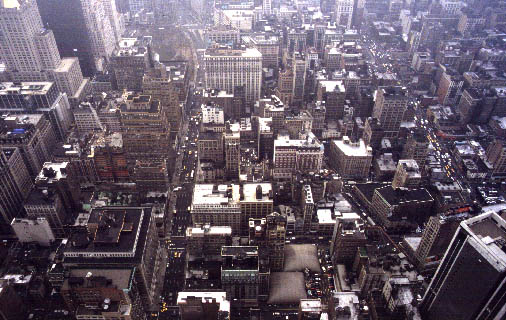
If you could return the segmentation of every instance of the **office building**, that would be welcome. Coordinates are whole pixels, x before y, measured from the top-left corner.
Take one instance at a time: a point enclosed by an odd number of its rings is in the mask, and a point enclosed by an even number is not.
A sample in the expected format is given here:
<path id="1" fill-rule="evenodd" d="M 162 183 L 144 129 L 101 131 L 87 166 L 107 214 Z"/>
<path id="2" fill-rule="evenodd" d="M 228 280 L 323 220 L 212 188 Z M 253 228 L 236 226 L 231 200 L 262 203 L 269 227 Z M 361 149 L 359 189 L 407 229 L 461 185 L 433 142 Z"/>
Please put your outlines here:
<path id="1" fill-rule="evenodd" d="M 64 7 L 59 0 L 37 0 L 37 2 L 44 25 L 54 32 L 54 36 L 61 55 L 78 58 L 84 73 L 87 77 L 91 77 L 96 71 L 104 71 L 107 63 L 119 39 L 118 36 L 123 32 L 120 17 L 115 10 L 115 2 L 111 0 L 67 0 Z"/>
<path id="2" fill-rule="evenodd" d="M 99 132 L 104 130 L 101 123 L 94 105 L 90 104 L 92 103 L 82 102 L 73 112 L 74 116 L 74 120 L 76 127 L 77 131 L 82 135 L 90 134 L 95 132 Z"/>
<path id="3" fill-rule="evenodd" d="M 240 138 L 240 128 L 236 125 L 232 126 L 227 123 L 227 128 L 223 135 L 223 141 L 225 157 L 225 174 L 228 179 L 233 180 L 239 180 L 241 158 L 240 145 L 241 147 Z"/>
<path id="4" fill-rule="evenodd" d="M 169 189 L 169 177 L 167 161 L 164 159 L 159 160 L 155 159 L 151 160 L 137 160 L 133 169 L 133 175 L 132 177 L 136 184 L 136 190 L 144 195 L 151 191 L 155 191 L 163 193 Z"/>
<path id="5" fill-rule="evenodd" d="M 424 129 L 413 129 L 408 135 L 408 137 L 403 149 L 402 155 L 402 159 L 412 159 L 416 161 L 421 171 L 425 167 L 426 159 L 428 154 L 429 148 L 429 143 Z"/>
<path id="6" fill-rule="evenodd" d="M 237 49 L 215 48 L 208 48 L 204 55 L 205 85 L 208 88 L 213 88 L 225 91 L 231 93 L 235 93 L 237 87 L 244 86 L 246 103 L 252 106 L 256 100 L 260 98 L 262 78 L 262 55 L 256 48 L 248 48 L 244 50 Z"/>
<path id="7" fill-rule="evenodd" d="M 420 308 L 422 315 L 428 318 L 463 319 L 498 319 L 504 316 L 504 294 L 506 286 L 505 276 L 506 272 L 506 255 L 505 251 L 506 231 L 506 222 L 502 216 L 492 212 L 488 212 L 461 222 L 423 298 Z"/>
<path id="8" fill-rule="evenodd" d="M 42 246 L 48 247 L 54 242 L 55 238 L 50 226 L 48 222 L 45 218 L 27 219 L 16 218 L 12 220 L 11 225 L 13 229 L 16 236 L 21 243 L 36 243 Z"/>
<path id="9" fill-rule="evenodd" d="M 60 291 L 64 301 L 69 311 L 78 319 L 105 319 L 109 320 L 116 319 L 135 320 L 144 318 L 147 311 L 144 306 L 140 297 L 138 285 L 134 276 L 136 268 L 117 266 L 110 268 L 69 268 L 65 277 Z"/>
<path id="10" fill-rule="evenodd" d="M 322 303 L 320 299 L 301 299 L 299 303 L 298 320 L 304 320 L 321 319 L 323 308 Z"/>
<path id="11" fill-rule="evenodd" d="M 20 153 L 27 169 L 30 175 L 34 177 L 39 173 L 42 168 L 43 164 L 51 159 L 51 154 L 55 147 L 56 143 L 56 137 L 49 122 L 42 114 L 32 114 L 30 115 L 10 116 L 0 118 L 0 146 L 5 147 L 10 147 L 19 148 Z"/>
<path id="12" fill-rule="evenodd" d="M 322 167 L 324 150 L 323 144 L 316 138 L 312 132 L 309 132 L 305 139 L 290 139 L 287 135 L 279 136 L 274 142 L 274 152 L 273 159 L 274 165 L 273 176 L 275 179 L 284 180 L 291 179 L 292 175 L 298 171 L 307 173 L 310 172 L 319 172 Z"/>
<path id="13" fill-rule="evenodd" d="M 392 186 L 394 189 L 401 188 L 413 188 L 418 186 L 421 182 L 421 176 L 419 167 L 416 161 L 412 159 L 405 160 L 399 160 L 395 174 L 392 182 Z"/>
<path id="14" fill-rule="evenodd" d="M 278 213 L 273 213 L 264 218 L 257 219 L 253 218 L 249 218 L 249 245 L 258 247 L 260 259 L 267 259 L 271 271 L 282 271 L 284 264 L 284 250 L 286 235 L 286 217 L 281 215 Z"/>
<path id="15" fill-rule="evenodd" d="M 21 217 L 21 213 L 23 206 L 23 202 L 28 195 L 32 187 L 32 181 L 21 154 L 18 148 L 11 148 L 1 147 L 0 150 L 0 234 L 5 235 L 13 233 L 10 227 L 11 221 L 16 218 Z"/>
<path id="16" fill-rule="evenodd" d="M 369 172 L 371 165 L 373 156 L 371 147 L 365 145 L 364 141 L 361 139 L 355 142 L 351 141 L 349 137 L 344 136 L 342 140 L 333 140 L 331 144 L 331 155 L 330 153 L 331 164 L 342 178 L 347 179 L 365 179 L 369 176 Z"/>
<path id="17" fill-rule="evenodd" d="M 230 301 L 227 299 L 226 292 L 206 292 L 188 291 L 178 292 L 177 303 L 179 307 L 179 313 L 182 320 L 230 320 Z"/>
<path id="18" fill-rule="evenodd" d="M 337 264 L 344 264 L 351 265 L 354 261 L 358 249 L 367 243 L 367 239 L 365 229 L 365 224 L 358 214 L 351 212 L 344 212 L 336 215 L 336 225 L 335 223 L 330 249 L 333 265 L 337 267 Z"/>
<path id="19" fill-rule="evenodd" d="M 279 66 L 279 51 L 280 46 L 279 37 L 273 35 L 265 34 L 257 34 L 259 35 L 247 36 L 243 36 L 242 41 L 253 48 L 256 48 L 262 55 L 262 67 L 277 70 Z M 266 0 L 270 3 L 272 0 Z M 264 5 L 266 2 L 264 0 Z"/>
<path id="20" fill-rule="evenodd" d="M 226 291 L 227 295 L 231 301 L 237 300 L 238 306 L 249 307 L 258 305 L 259 281 L 259 256 L 258 247 L 254 246 L 223 246 L 221 253 L 222 260 L 221 277 L 222 288 Z"/>
<path id="21" fill-rule="evenodd" d="M 223 134 L 216 132 L 201 132 L 197 143 L 198 147 L 199 161 L 212 161 L 215 165 L 220 165 L 224 164 Z"/>
<path id="22" fill-rule="evenodd" d="M 492 177 L 502 177 L 506 175 L 506 145 L 502 139 L 497 139 L 491 143 L 487 149 L 486 154 L 487 160 L 491 163 L 493 167 L 492 172 Z"/>
<path id="23" fill-rule="evenodd" d="M 67 94 L 70 99 L 79 100 L 84 92 L 85 81 L 82 75 L 78 60 L 74 58 L 61 58 L 52 31 L 44 29 L 37 5 L 36 0 L 17 0 L 15 1 L 3 1 L 0 6 L 0 14 L 3 18 L 0 22 L 0 29 L 3 35 L 0 41 L 0 60 L 5 63 L 5 72 L 8 79 L 12 81 L 55 81 L 59 91 Z M 23 43 L 18 47 L 17 43 Z"/>
<path id="24" fill-rule="evenodd" d="M 362 138 L 365 144 L 370 146 L 373 148 L 378 148 L 380 145 L 383 138 L 383 129 L 378 119 L 370 117 L 368 117 L 365 123 L 364 130 Z"/>
<path id="25" fill-rule="evenodd" d="M 353 13 L 355 4 L 353 0 L 336 0 L 336 12 L 335 10 L 336 18 L 336 24 L 342 26 L 347 27 L 345 28 L 350 29 L 352 24 L 353 18 Z"/>
<path id="26" fill-rule="evenodd" d="M 344 108 L 346 96 L 346 90 L 343 81 L 338 80 L 328 81 L 320 81 L 318 85 L 317 98 L 318 101 L 324 101 L 326 110 L 325 118 L 327 121 L 330 120 L 336 121 L 342 119 L 344 115 Z"/>
<path id="27" fill-rule="evenodd" d="M 302 103 L 304 98 L 304 94 L 306 79 L 306 62 L 304 56 L 298 52 L 294 52 L 292 62 L 293 74 L 292 97 L 292 103 Z"/>
<path id="28" fill-rule="evenodd" d="M 379 87 L 376 92 L 375 99 L 375 104 L 373 108 L 373 117 L 378 119 L 383 128 L 385 137 L 396 138 L 398 134 L 405 110 L 407 109 L 408 100 L 406 88 L 400 87 Z"/>
<path id="29" fill-rule="evenodd" d="M 55 82 L 23 82 L 14 84 L 13 82 L 4 82 L 0 84 L 0 112 L 12 114 L 35 114 L 39 113 L 44 114 L 48 118 L 55 133 L 60 141 L 64 141 L 66 139 L 72 120 L 69 101 L 67 95 L 59 92 Z"/>
<path id="30" fill-rule="evenodd" d="M 98 132 L 94 136 L 90 143 L 90 152 L 87 157 L 93 160 L 98 178 L 101 181 L 118 182 L 125 182 L 129 181 L 130 177 L 127 165 L 127 158 L 126 153 L 123 147 L 123 143 L 122 134 L 117 132 L 110 134 L 106 134 L 102 132 Z"/>
<path id="31" fill-rule="evenodd" d="M 301 191 L 302 192 L 301 197 L 301 207 L 303 215 L 303 229 L 305 233 L 310 230 L 314 215 L 315 207 L 315 202 L 313 196 L 311 185 L 304 185 Z"/>
<path id="32" fill-rule="evenodd" d="M 145 71 L 150 67 L 151 63 L 150 51 L 151 41 L 151 37 L 143 37 L 141 38 L 121 38 L 118 43 L 118 48 L 113 53 L 111 57 L 111 67 L 114 73 L 114 77 L 116 82 L 116 87 L 118 90 L 139 91 L 143 90 L 143 79 Z"/>
<path id="33" fill-rule="evenodd" d="M 203 257 L 218 256 L 221 254 L 221 247 L 231 245 L 232 228 L 229 226 L 212 226 L 208 224 L 191 227 L 186 228 L 186 237 L 188 254 L 191 256 L 203 258 Z"/>
<path id="34" fill-rule="evenodd" d="M 160 285 L 158 276 L 160 271 L 160 266 L 162 251 L 159 245 L 159 241 L 154 218 L 151 207 L 104 206 L 92 210 L 86 226 L 86 232 L 74 233 L 65 245 L 63 265 L 67 268 L 123 268 L 129 267 L 134 269 L 132 277 L 137 284 L 141 301 L 147 310 L 158 309 L 158 305 L 154 306 L 156 288 Z"/>
<path id="35" fill-rule="evenodd" d="M 168 157 L 170 134 L 170 126 L 158 100 L 154 100 L 151 96 L 145 95 L 137 95 L 130 93 L 125 93 L 124 97 L 125 101 L 120 110 L 122 129 L 123 146 L 127 154 L 127 158 L 130 168 L 133 168 L 136 160 L 149 159 L 165 159 Z"/>

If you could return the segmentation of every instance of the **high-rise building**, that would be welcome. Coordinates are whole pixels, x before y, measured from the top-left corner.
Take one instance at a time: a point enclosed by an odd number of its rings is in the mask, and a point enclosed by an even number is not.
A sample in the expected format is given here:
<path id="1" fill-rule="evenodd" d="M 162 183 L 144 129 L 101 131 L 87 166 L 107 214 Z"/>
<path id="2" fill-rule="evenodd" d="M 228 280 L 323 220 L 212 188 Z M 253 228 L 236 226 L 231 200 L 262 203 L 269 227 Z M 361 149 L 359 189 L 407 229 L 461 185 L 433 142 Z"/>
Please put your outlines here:
<path id="1" fill-rule="evenodd" d="M 181 318 L 183 320 L 230 320 L 230 301 L 228 301 L 226 292 L 195 292 L 185 291 L 178 293 L 177 304 L 179 307 Z"/>
<path id="2" fill-rule="evenodd" d="M 122 319 L 129 320 L 144 319 L 147 311 L 139 293 L 139 286 L 135 277 L 136 268 L 129 266 L 109 266 L 104 268 L 98 267 L 87 268 L 85 267 L 69 268 L 66 273 L 69 275 L 64 279 L 60 292 L 67 307 L 78 319 Z"/>
<path id="3" fill-rule="evenodd" d="M 412 159 L 402 159 L 404 160 L 399 160 L 395 174 L 392 182 L 392 186 L 394 189 L 399 188 L 410 188 L 417 187 L 421 182 L 421 176 L 419 167 L 416 161 Z"/>
<path id="4" fill-rule="evenodd" d="M 500 139 L 496 139 L 495 141 L 491 143 L 487 149 L 486 154 L 487 159 L 493 166 L 492 175 L 497 177 L 501 177 L 506 175 L 506 146 L 505 141 Z"/>
<path id="5" fill-rule="evenodd" d="M 400 127 L 408 102 L 407 92 L 406 88 L 400 87 L 379 87 L 376 92 L 375 103 L 373 110 L 373 117 L 379 120 L 384 130 L 384 137 L 393 138 L 397 137 Z"/>
<path id="6" fill-rule="evenodd" d="M 258 246 L 259 250 L 259 255 L 261 259 L 267 259 L 271 271 L 282 271 L 284 264 L 284 250 L 286 234 L 286 217 L 281 215 L 278 213 L 273 213 L 264 218 L 257 219 L 251 218 L 249 220 L 249 245 Z"/>
<path id="7" fill-rule="evenodd" d="M 344 26 L 348 29 L 350 29 L 352 24 L 353 18 L 354 5 L 355 0 L 336 0 L 336 24 L 339 25 Z"/>
<path id="8" fill-rule="evenodd" d="M 143 94 L 150 95 L 152 99 L 160 101 L 161 107 L 167 118 L 170 125 L 171 134 L 174 134 L 178 132 L 182 121 L 183 109 L 183 105 L 178 98 L 178 91 L 172 78 L 164 76 L 156 76 L 149 74 L 143 76 L 142 87 Z"/>
<path id="9" fill-rule="evenodd" d="M 0 59 L 5 65 L 7 78 L 12 81 L 55 81 L 60 92 L 67 93 L 68 97 L 74 100 L 79 100 L 85 92 L 85 84 L 77 58 L 61 58 L 52 31 L 44 28 L 35 0 L 15 0 L 13 1 L 1 1 L 0 6 L 0 14 L 2 18 L 0 22 L 0 30 L 3 36 L 0 40 Z"/>
<path id="10" fill-rule="evenodd" d="M 23 207 L 23 202 L 28 195 L 32 187 L 32 182 L 28 171 L 18 148 L 13 148 L 1 147 L 0 150 L 0 235 L 12 234 L 12 230 L 9 225 L 13 219 L 21 216 L 21 211 Z"/>
<path id="11" fill-rule="evenodd" d="M 413 129 L 408 135 L 408 137 L 403 149 L 402 159 L 412 159 L 416 161 L 420 170 L 424 169 L 426 160 L 429 149 L 429 145 L 424 129 Z"/>
<path id="12" fill-rule="evenodd" d="M 136 184 L 136 190 L 141 193 L 146 194 L 151 191 L 166 192 L 169 188 L 169 179 L 168 168 L 167 163 L 165 159 L 158 160 L 154 159 L 155 160 L 137 160 L 134 167 L 133 172 L 133 179 Z"/>
<path id="13" fill-rule="evenodd" d="M 357 253 L 358 248 L 366 244 L 367 240 L 364 221 L 355 212 L 348 212 L 346 213 L 341 213 L 341 215 L 337 217 L 331 242 L 330 251 L 332 259 L 332 263 L 336 266 L 338 264 L 352 264 Z"/>
<path id="14" fill-rule="evenodd" d="M 9 82 L 4 82 L 0 84 L 0 112 L 12 114 L 20 114 L 43 113 L 48 118 L 55 133 L 60 141 L 65 141 L 72 121 L 72 116 L 69 101 L 67 95 L 59 92 L 56 85 L 52 82 L 23 82 L 16 84 Z"/>
<path id="15" fill-rule="evenodd" d="M 310 230 L 314 214 L 315 208 L 315 202 L 313 196 L 312 189 L 310 185 L 304 185 L 301 191 L 302 192 L 301 197 L 301 207 L 303 215 L 303 228 L 304 232 L 308 232 Z"/>
<path id="16" fill-rule="evenodd" d="M 31 176 L 34 177 L 40 172 L 45 161 L 51 161 L 51 154 L 55 147 L 56 143 L 56 137 L 49 122 L 42 114 L 33 114 L 18 117 L 16 116 L 0 117 L 0 146 L 5 147 L 17 147 L 23 156 L 22 158 Z"/>
<path id="17" fill-rule="evenodd" d="M 101 132 L 95 134 L 94 138 L 90 143 L 90 153 L 87 157 L 93 159 L 98 177 L 99 181 L 120 182 L 128 182 L 130 177 L 127 165 L 127 156 L 123 146 L 122 134 L 117 132 L 108 135 Z"/>
<path id="18" fill-rule="evenodd" d="M 506 254 L 505 250 L 506 236 L 506 223 L 504 216 L 492 212 L 488 212 L 461 222 L 437 270 L 426 291 L 419 309 L 426 318 L 457 319 L 498 319 L 504 316 L 504 295 L 506 291 Z M 470 290 L 474 294 L 469 294 Z"/>
<path id="19" fill-rule="evenodd" d="M 349 137 L 344 136 L 342 140 L 334 140 L 331 144 L 331 155 L 330 153 L 331 164 L 344 179 L 365 179 L 368 177 L 373 155 L 371 147 L 365 145 L 364 141 L 361 139 L 355 142 L 351 141 Z"/>
<path id="20" fill-rule="evenodd" d="M 37 0 L 41 15 L 45 26 L 54 31 L 57 44 L 61 54 L 64 56 L 69 56 L 78 57 L 86 76 L 92 76 L 94 72 L 104 70 L 105 64 L 109 59 L 119 39 L 118 35 L 122 33 L 122 27 L 120 22 L 118 13 L 114 10 L 115 5 L 113 0 L 67 0 L 64 6 L 57 0 Z"/>
<path id="21" fill-rule="evenodd" d="M 134 280 L 137 285 L 141 303 L 150 311 L 152 307 L 158 309 L 158 304 L 155 304 L 155 296 L 159 282 L 158 275 L 161 267 L 162 251 L 160 246 L 152 207 L 139 207 L 106 206 L 92 209 L 84 232 L 74 233 L 65 245 L 63 264 L 64 268 L 99 269 L 105 267 L 110 269 L 131 267 L 133 271 L 132 276 L 123 278 Z"/>
<path id="22" fill-rule="evenodd" d="M 231 300 L 237 300 L 238 304 L 245 307 L 258 306 L 259 282 L 259 272 L 260 272 L 258 247 L 254 246 L 223 246 L 221 253 L 222 260 L 221 277 L 222 288 L 227 292 L 227 296 Z"/>
<path id="23" fill-rule="evenodd" d="M 326 120 L 331 120 L 336 121 L 342 119 L 344 115 L 344 108 L 346 96 L 346 90 L 343 81 L 336 80 L 320 81 L 318 85 L 317 98 L 318 101 L 324 101 L 325 103 L 326 112 L 325 116 Z"/>
<path id="24" fill-rule="evenodd" d="M 212 226 L 207 224 L 202 226 L 188 227 L 186 230 L 186 237 L 188 254 L 195 257 L 219 256 L 221 253 L 221 247 L 231 245 L 232 237 L 232 230 L 230 226 Z"/>
<path id="25" fill-rule="evenodd" d="M 227 91 L 234 94 L 237 86 L 244 86 L 245 92 L 246 103 L 252 106 L 256 100 L 260 98 L 262 79 L 262 54 L 255 48 L 240 49 L 218 48 L 210 48 L 205 51 L 204 58 L 205 82 L 207 88 L 213 88 Z"/>
<path id="26" fill-rule="evenodd" d="M 316 138 L 312 132 L 309 132 L 305 139 L 291 139 L 287 136 L 278 136 L 278 139 L 274 140 L 274 152 L 273 156 L 274 168 L 273 174 L 274 178 L 283 180 L 290 179 L 297 171 L 306 173 L 311 172 L 319 172 L 322 167 L 324 150 L 324 145 Z"/>
<path id="27" fill-rule="evenodd" d="M 34 242 L 42 246 L 50 246 L 55 239 L 54 235 L 48 222 L 45 218 L 27 219 L 16 218 L 12 221 L 11 225 L 18 239 L 22 243 L 27 243 Z"/>
<path id="28" fill-rule="evenodd" d="M 149 159 L 167 159 L 170 145 L 170 126 L 158 100 L 154 100 L 150 95 L 137 95 L 130 93 L 125 93 L 124 97 L 125 101 L 120 110 L 122 129 L 123 145 L 127 153 L 127 158 L 130 168 L 133 168 L 136 160 Z"/>
<path id="29" fill-rule="evenodd" d="M 143 79 L 145 71 L 150 67 L 151 59 L 150 54 L 151 37 L 144 37 L 140 38 L 121 38 L 118 43 L 118 48 L 113 53 L 111 57 L 111 66 L 114 73 L 116 84 L 118 90 L 141 91 L 143 88 Z"/>
<path id="30" fill-rule="evenodd" d="M 239 178 L 241 158 L 240 147 L 240 129 L 236 126 L 231 127 L 231 126 L 227 124 L 227 130 L 223 134 L 223 141 L 225 157 L 225 174 L 229 179 L 234 180 L 238 180 Z"/>
<path id="31" fill-rule="evenodd" d="M 292 62 L 293 74 L 292 99 L 292 103 L 301 103 L 304 98 L 304 90 L 306 79 L 306 62 L 303 55 L 298 52 L 294 52 Z"/>

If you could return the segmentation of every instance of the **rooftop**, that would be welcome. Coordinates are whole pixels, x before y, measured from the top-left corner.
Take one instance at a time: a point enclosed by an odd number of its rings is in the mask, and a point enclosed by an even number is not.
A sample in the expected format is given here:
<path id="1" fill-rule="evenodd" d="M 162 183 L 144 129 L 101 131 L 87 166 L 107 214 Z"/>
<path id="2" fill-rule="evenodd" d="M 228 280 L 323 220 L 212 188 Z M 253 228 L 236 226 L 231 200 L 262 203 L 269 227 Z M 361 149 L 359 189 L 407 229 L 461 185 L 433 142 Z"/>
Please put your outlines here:
<path id="1" fill-rule="evenodd" d="M 334 140 L 331 142 L 347 156 L 352 157 L 363 157 L 372 156 L 372 149 L 370 146 L 366 146 L 364 141 L 361 138 L 358 142 L 353 142 L 345 135 L 342 140 Z"/>

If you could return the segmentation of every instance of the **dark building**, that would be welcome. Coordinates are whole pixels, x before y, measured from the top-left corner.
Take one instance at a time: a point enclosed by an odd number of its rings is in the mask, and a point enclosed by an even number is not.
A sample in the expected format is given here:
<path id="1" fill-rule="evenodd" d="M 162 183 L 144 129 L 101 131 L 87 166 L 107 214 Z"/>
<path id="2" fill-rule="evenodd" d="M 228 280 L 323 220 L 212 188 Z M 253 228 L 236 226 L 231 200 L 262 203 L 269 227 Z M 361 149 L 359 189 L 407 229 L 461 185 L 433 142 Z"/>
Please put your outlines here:
<path id="1" fill-rule="evenodd" d="M 490 212 L 469 219 L 461 223 L 437 271 L 425 293 L 420 308 L 422 314 L 428 319 L 498 319 L 504 316 L 504 305 L 506 290 L 506 222 L 503 216 Z"/>

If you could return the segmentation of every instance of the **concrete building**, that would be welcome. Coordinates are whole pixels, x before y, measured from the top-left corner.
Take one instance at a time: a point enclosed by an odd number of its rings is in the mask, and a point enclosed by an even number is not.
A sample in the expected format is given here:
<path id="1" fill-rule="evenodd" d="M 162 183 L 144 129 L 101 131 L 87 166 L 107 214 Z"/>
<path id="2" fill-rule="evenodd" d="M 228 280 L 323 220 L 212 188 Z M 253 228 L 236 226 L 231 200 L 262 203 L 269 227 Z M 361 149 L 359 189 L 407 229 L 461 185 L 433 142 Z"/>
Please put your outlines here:
<path id="1" fill-rule="evenodd" d="M 204 55 L 205 84 L 207 88 L 214 88 L 227 91 L 234 94 L 237 86 L 244 86 L 245 92 L 246 104 L 251 105 L 260 98 L 262 79 L 262 55 L 256 48 L 248 48 L 244 50 L 238 50 L 223 48 L 208 48 Z"/>
<path id="2" fill-rule="evenodd" d="M 240 132 L 241 134 L 239 126 L 233 126 L 227 125 L 227 130 L 223 134 L 223 141 L 225 157 L 225 174 L 228 179 L 234 180 L 238 180 L 240 172 L 241 155 L 240 150 Z"/>
<path id="3" fill-rule="evenodd" d="M 504 304 L 502 300 L 505 288 L 506 256 L 504 249 L 506 222 L 503 217 L 495 213 L 488 212 L 461 222 L 447 251 L 425 293 L 420 308 L 422 315 L 429 317 L 435 317 L 469 319 L 499 318 L 504 315 Z M 473 291 L 474 295 L 469 295 L 469 290 Z"/>
<path id="4" fill-rule="evenodd" d="M 379 87 L 376 92 L 375 103 L 373 110 L 373 117 L 379 120 L 383 128 L 385 137 L 393 138 L 397 137 L 402 119 L 408 103 L 408 100 L 406 88 L 400 87 Z"/>
<path id="5" fill-rule="evenodd" d="M 320 299 L 301 299 L 299 305 L 298 318 L 296 319 L 300 320 L 321 319 L 321 318 L 323 311 L 322 303 Z"/>
<path id="6" fill-rule="evenodd" d="M 304 55 L 298 52 L 294 52 L 292 60 L 293 75 L 292 96 L 292 103 L 299 103 L 299 104 L 303 102 L 305 89 L 307 67 Z"/>
<path id="7" fill-rule="evenodd" d="M 419 167 L 416 161 L 412 159 L 405 160 L 399 160 L 395 174 L 392 182 L 392 186 L 394 189 L 401 188 L 413 188 L 418 186 L 421 182 L 421 176 Z"/>
<path id="8" fill-rule="evenodd" d="M 429 143 L 425 131 L 416 128 L 409 133 L 401 155 L 402 159 L 411 159 L 415 160 L 421 171 L 425 166 L 426 160 L 429 150 Z"/>
<path id="9" fill-rule="evenodd" d="M 227 292 L 227 296 L 231 301 L 236 300 L 238 305 L 246 307 L 258 305 L 259 284 L 259 275 L 260 271 L 258 246 L 223 246 L 221 253 L 222 259 L 221 278 L 222 288 Z"/>
<path id="10" fill-rule="evenodd" d="M 305 172 L 319 172 L 322 167 L 324 148 L 323 144 L 309 131 L 305 139 L 291 139 L 287 136 L 278 136 L 278 139 L 274 140 L 274 148 L 273 163 L 274 161 L 273 178 L 282 180 L 290 179 L 294 173 L 298 171 Z"/>
<path id="11" fill-rule="evenodd" d="M 346 135 L 342 140 L 333 140 L 331 144 L 331 155 L 330 153 L 331 164 L 341 176 L 343 179 L 365 179 L 369 176 L 369 172 L 372 161 L 372 148 L 366 145 L 362 139 L 356 142 L 352 142 Z"/>
<path id="12" fill-rule="evenodd" d="M 367 243 L 367 239 L 365 231 L 365 224 L 358 214 L 351 212 L 347 213 L 341 213 L 336 216 L 336 222 L 330 248 L 333 266 L 337 266 L 337 264 L 345 264 L 349 265 L 353 263 L 358 249 L 359 248 Z"/>
<path id="13" fill-rule="evenodd" d="M 493 177 L 502 177 L 506 175 L 506 145 L 504 141 L 500 139 L 496 139 L 495 141 L 491 143 L 487 149 L 486 154 L 487 160 L 491 163 L 493 167 L 492 174 Z"/>
<path id="14" fill-rule="evenodd" d="M 211 161 L 217 165 L 223 165 L 225 160 L 224 155 L 223 134 L 216 132 L 201 132 L 197 143 L 198 147 L 199 161 Z"/>
<path id="15" fill-rule="evenodd" d="M 32 187 L 32 181 L 21 154 L 18 148 L 13 148 L 1 147 L 0 151 L 0 235 L 12 234 L 12 230 L 9 225 L 12 220 L 21 216 L 21 211 L 23 207 L 23 202 L 28 195 Z"/>
<path id="16" fill-rule="evenodd" d="M 72 115 L 68 98 L 66 94 L 60 92 L 54 82 L 22 82 L 18 84 L 11 82 L 0 83 L 0 112 L 12 114 L 33 114 L 41 113 L 46 115 L 49 120 L 54 131 L 60 141 L 65 141 L 72 121 Z"/>
<path id="17" fill-rule="evenodd" d="M 381 124 L 377 118 L 368 117 L 365 123 L 364 130 L 362 138 L 365 144 L 370 146 L 373 148 L 377 148 L 380 146 L 384 131 Z"/>
<path id="18" fill-rule="evenodd" d="M 273 213 L 264 218 L 257 219 L 253 218 L 249 218 L 249 245 L 258 247 L 260 259 L 267 259 L 271 271 L 282 271 L 284 264 L 284 251 L 286 235 L 286 218 L 278 213 Z"/>
<path id="19" fill-rule="evenodd" d="M 230 320 L 230 301 L 227 301 L 226 292 L 197 292 L 185 291 L 178 293 L 177 302 L 182 320 Z"/>
<path id="20" fill-rule="evenodd" d="M 143 90 L 143 79 L 145 71 L 150 67 L 151 61 L 151 54 L 150 49 L 151 41 L 151 37 L 144 37 L 140 38 L 121 38 L 118 43 L 118 48 L 113 53 L 111 57 L 111 65 L 116 82 L 116 87 L 118 90 L 139 91 Z"/>
<path id="21" fill-rule="evenodd" d="M 221 247 L 231 245 L 232 238 L 232 228 L 229 226 L 212 226 L 208 224 L 191 227 L 186 228 L 186 236 L 188 255 L 196 257 L 220 256 L 221 252 Z"/>
<path id="22" fill-rule="evenodd" d="M 134 271 L 131 277 L 136 282 L 141 302 L 146 310 L 159 310 L 159 305 L 155 303 L 157 288 L 160 284 L 159 274 L 161 269 L 162 253 L 159 242 L 154 216 L 151 207 L 104 206 L 92 210 L 86 226 L 86 232 L 74 233 L 65 244 L 63 266 L 69 268 L 76 268 L 85 267 L 89 269 L 106 267 L 114 269 L 131 267 Z"/>
<path id="23" fill-rule="evenodd" d="M 123 147 L 123 141 L 121 133 L 118 132 L 108 135 L 101 132 L 100 133 L 96 133 L 91 143 L 90 152 L 88 156 L 89 158 L 93 159 L 98 177 L 99 181 L 120 182 L 128 182 L 130 177 L 127 165 L 127 158 L 126 153 Z"/>
<path id="24" fill-rule="evenodd" d="M 56 0 L 37 0 L 44 25 L 54 32 L 57 45 L 61 55 L 78 58 L 83 72 L 87 77 L 91 77 L 96 71 L 104 71 L 105 65 L 109 59 L 119 39 L 119 37 L 123 32 L 123 28 L 120 16 L 115 8 L 115 1 L 109 0 L 72 0 L 66 1 L 66 5 L 62 6 L 60 1 Z"/>
<path id="25" fill-rule="evenodd" d="M 203 105 L 201 106 L 202 116 L 202 123 L 205 124 L 223 124 L 225 123 L 224 116 L 224 111 L 222 107 L 216 105 L 212 105 L 208 104 L 207 105 Z"/>
<path id="26" fill-rule="evenodd" d="M 253 48 L 256 48 L 262 55 L 262 68 L 270 68 L 276 70 L 278 69 L 280 56 L 279 57 L 280 47 L 280 42 L 278 37 L 273 35 L 263 34 L 251 36 L 243 36 L 242 41 Z"/>
<path id="27" fill-rule="evenodd" d="M 350 29 L 352 25 L 353 17 L 353 13 L 355 4 L 353 0 L 336 0 L 336 12 L 335 10 L 336 18 L 336 24 L 342 26 L 347 27 L 345 28 Z"/>
<path id="28" fill-rule="evenodd" d="M 42 246 L 48 247 L 54 242 L 55 238 L 47 220 L 45 218 L 29 219 L 24 219 L 16 218 L 10 223 L 18 239 L 22 243 L 29 243 L 34 242 Z"/>
<path id="29" fill-rule="evenodd" d="M 37 5 L 35 0 L 15 1 L 3 1 L 0 7 L 0 15 L 5 18 L 0 21 L 0 29 L 3 35 L 0 41 L 0 60 L 5 63 L 5 72 L 8 79 L 12 81 L 55 81 L 60 92 L 65 93 L 73 100 L 78 100 L 83 96 L 85 84 L 77 58 L 60 58 L 53 31 L 44 29 Z M 23 42 L 22 46 L 14 45 Z"/>
<path id="30" fill-rule="evenodd" d="M 97 112 L 95 108 L 92 104 L 88 103 L 81 103 L 78 108 L 73 111 L 74 116 L 74 120 L 78 132 L 83 135 L 95 132 L 103 131 L 102 125 L 98 116 Z"/>
<path id="31" fill-rule="evenodd" d="M 336 80 L 320 81 L 318 85 L 317 98 L 318 101 L 324 101 L 326 110 L 325 118 L 327 121 L 332 120 L 336 121 L 342 119 L 344 115 L 344 108 L 346 96 L 346 90 L 343 81 Z"/>

